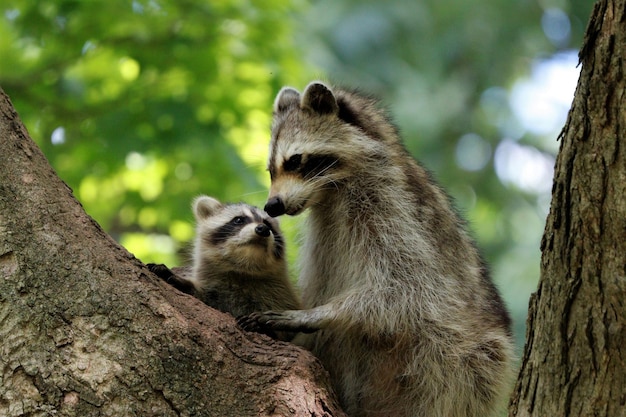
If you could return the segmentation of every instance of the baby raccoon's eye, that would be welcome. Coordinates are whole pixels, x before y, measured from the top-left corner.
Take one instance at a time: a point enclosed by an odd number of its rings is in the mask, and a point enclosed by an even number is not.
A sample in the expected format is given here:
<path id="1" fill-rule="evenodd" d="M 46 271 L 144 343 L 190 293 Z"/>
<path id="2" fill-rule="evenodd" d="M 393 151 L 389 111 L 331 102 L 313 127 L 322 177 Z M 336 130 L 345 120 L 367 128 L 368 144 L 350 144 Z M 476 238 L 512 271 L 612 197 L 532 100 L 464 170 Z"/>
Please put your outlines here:
<path id="1" fill-rule="evenodd" d="M 300 154 L 295 154 L 283 163 L 283 168 L 285 172 L 289 172 L 297 170 L 300 166 L 302 161 L 302 155 Z"/>
<path id="2" fill-rule="evenodd" d="M 247 221 L 248 220 L 244 217 L 242 216 L 237 216 L 233 218 L 230 223 L 237 225 L 241 225 L 246 223 Z"/>

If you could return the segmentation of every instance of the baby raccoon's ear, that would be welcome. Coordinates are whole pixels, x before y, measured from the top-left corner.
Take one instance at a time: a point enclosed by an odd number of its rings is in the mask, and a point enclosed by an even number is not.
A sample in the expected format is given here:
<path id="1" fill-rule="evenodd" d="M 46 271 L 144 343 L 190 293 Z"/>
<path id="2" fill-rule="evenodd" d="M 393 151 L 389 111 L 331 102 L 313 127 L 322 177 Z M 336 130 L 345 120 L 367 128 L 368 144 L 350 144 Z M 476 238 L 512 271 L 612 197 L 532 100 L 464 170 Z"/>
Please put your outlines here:
<path id="1" fill-rule="evenodd" d="M 306 88 L 303 94 L 301 105 L 301 107 L 310 109 L 320 114 L 338 114 L 339 108 L 337 101 L 329 87 L 320 82 L 311 82 Z"/>
<path id="2" fill-rule="evenodd" d="M 195 198 L 192 204 L 192 208 L 195 216 L 197 220 L 205 219 L 211 216 L 218 210 L 222 207 L 222 203 L 220 203 L 217 199 L 203 195 L 202 195 Z"/>
<path id="3" fill-rule="evenodd" d="M 274 102 L 273 108 L 275 113 L 281 113 L 288 109 L 289 107 L 294 106 L 298 106 L 300 101 L 300 93 L 296 90 L 290 87 L 283 87 L 279 92 Z"/>

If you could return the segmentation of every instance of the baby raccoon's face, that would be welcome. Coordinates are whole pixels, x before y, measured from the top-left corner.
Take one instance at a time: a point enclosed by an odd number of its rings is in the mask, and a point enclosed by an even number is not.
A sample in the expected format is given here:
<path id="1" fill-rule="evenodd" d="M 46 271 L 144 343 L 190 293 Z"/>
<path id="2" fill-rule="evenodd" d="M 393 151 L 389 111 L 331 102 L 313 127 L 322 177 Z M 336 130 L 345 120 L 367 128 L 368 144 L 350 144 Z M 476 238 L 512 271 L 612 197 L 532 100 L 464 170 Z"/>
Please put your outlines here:
<path id="1" fill-rule="evenodd" d="M 212 198 L 200 195 L 193 203 L 193 209 L 196 219 L 196 255 L 213 265 L 216 271 L 258 274 L 274 274 L 277 268 L 283 268 L 285 264 L 284 257 L 284 242 L 277 221 L 260 209 L 243 203 L 233 204 L 223 204 Z"/>

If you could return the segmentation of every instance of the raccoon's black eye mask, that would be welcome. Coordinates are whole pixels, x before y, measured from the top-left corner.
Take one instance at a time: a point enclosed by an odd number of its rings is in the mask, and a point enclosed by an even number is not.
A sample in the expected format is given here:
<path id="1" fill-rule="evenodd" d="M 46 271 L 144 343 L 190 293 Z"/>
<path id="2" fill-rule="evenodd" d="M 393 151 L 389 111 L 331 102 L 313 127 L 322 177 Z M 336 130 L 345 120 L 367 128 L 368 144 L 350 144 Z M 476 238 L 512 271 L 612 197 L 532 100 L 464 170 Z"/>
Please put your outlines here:
<path id="1" fill-rule="evenodd" d="M 301 165 L 300 172 L 304 178 L 312 178 L 325 173 L 332 169 L 336 169 L 340 164 L 340 160 L 336 157 L 332 155 L 312 155 L 307 158 L 305 163 Z"/>
<path id="2" fill-rule="evenodd" d="M 239 233 L 243 226 L 247 224 L 252 222 L 252 219 L 245 216 L 234 216 L 229 222 L 224 224 L 213 232 L 208 239 L 209 242 L 215 245 L 225 242 L 233 236 Z"/>
<path id="3" fill-rule="evenodd" d="M 332 155 L 308 155 L 305 161 L 303 161 L 303 154 L 294 154 L 283 163 L 283 170 L 286 172 L 299 172 L 303 178 L 311 178 L 321 174 L 332 168 L 336 168 L 339 164 L 339 159 Z"/>
<path id="4" fill-rule="evenodd" d="M 286 172 L 291 172 L 295 171 L 300 167 L 302 160 L 302 154 L 294 154 L 287 160 L 283 163 L 283 170 Z"/>

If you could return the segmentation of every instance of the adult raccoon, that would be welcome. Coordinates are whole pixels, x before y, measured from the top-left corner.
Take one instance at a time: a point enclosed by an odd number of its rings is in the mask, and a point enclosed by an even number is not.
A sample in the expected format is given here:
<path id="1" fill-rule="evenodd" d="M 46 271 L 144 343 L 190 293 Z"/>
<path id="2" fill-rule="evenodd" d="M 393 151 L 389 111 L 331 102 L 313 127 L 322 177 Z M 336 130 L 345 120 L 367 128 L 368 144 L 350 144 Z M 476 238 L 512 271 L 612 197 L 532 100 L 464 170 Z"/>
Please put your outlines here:
<path id="1" fill-rule="evenodd" d="M 268 167 L 271 178 L 271 189 L 265 209 L 271 216 L 296 215 L 309 208 L 308 226 L 301 254 L 300 284 L 304 309 L 255 313 L 239 321 L 244 328 L 311 332 L 297 337 L 297 342 L 311 350 L 328 369 L 345 411 L 352 416 L 492 417 L 509 386 L 513 354 L 510 317 L 473 242 L 444 193 L 406 151 L 395 128 L 374 100 L 356 93 L 312 82 L 302 94 L 291 88 L 282 88 L 275 101 Z"/>

